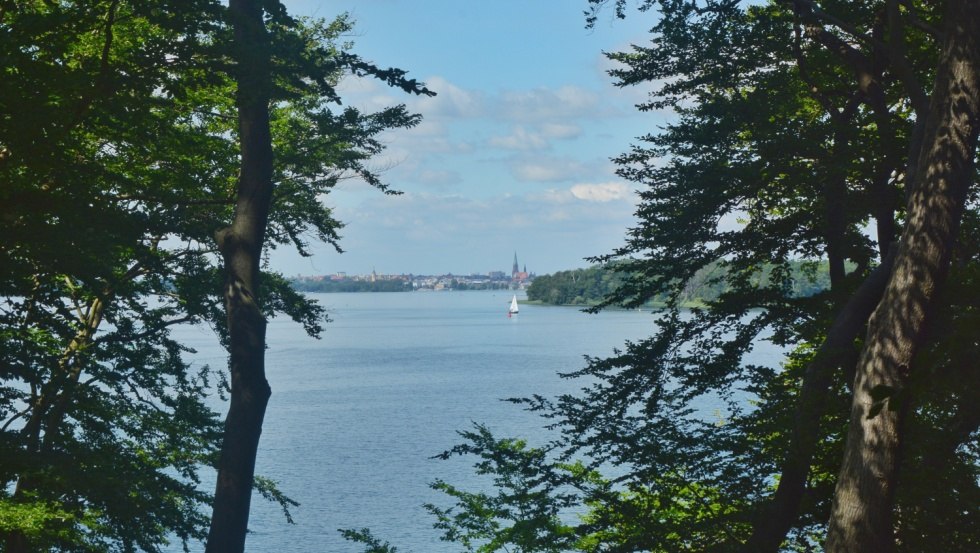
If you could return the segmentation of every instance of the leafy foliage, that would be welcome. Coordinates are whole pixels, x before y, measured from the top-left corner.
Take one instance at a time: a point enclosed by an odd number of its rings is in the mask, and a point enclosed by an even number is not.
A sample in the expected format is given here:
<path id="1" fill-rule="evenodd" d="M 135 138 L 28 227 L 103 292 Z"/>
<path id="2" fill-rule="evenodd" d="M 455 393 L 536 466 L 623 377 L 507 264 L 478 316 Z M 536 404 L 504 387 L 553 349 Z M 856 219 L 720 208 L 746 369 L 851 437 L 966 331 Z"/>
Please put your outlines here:
<path id="1" fill-rule="evenodd" d="M 374 536 L 369 529 L 364 528 L 359 530 L 350 529 L 340 530 L 341 535 L 346 539 L 351 542 L 364 544 L 365 548 L 363 553 L 395 553 L 399 550 L 387 542 L 383 542 Z"/>
<path id="2" fill-rule="evenodd" d="M 605 264 L 547 275 L 538 276 L 528 288 L 528 299 L 554 305 L 597 305 L 607 298 L 614 295 L 623 284 L 626 275 L 613 264 Z M 727 264 L 722 261 L 709 264 L 695 272 L 684 285 L 677 299 L 682 306 L 702 305 L 718 300 L 721 295 L 729 292 Z M 830 289 L 828 266 L 826 262 L 790 260 L 787 264 L 790 274 L 788 294 L 794 298 L 809 297 Z M 774 267 L 765 263 L 751 278 L 757 287 L 767 286 L 771 279 Z M 650 303 L 662 305 L 667 299 L 667 295 L 658 295 Z"/>
<path id="3" fill-rule="evenodd" d="M 223 5 L 209 0 L 174 3 L 110 0 L 93 2 L 23 2 L 0 5 L 0 72 L 0 215 L 5 231 L 0 238 L 0 351 L 6 362 L 0 370 L 0 533 L 5 550 L 156 551 L 172 537 L 186 542 L 203 538 L 210 495 L 199 489 L 199 470 L 213 464 L 222 426 L 208 399 L 224 381 L 221 373 L 187 364 L 181 355 L 188 351 L 170 336 L 175 324 L 208 324 L 226 337 L 213 233 L 231 220 L 238 159 L 230 33 Z M 269 234 L 270 244 L 305 248 L 310 237 L 336 243 L 339 224 L 320 200 L 344 175 L 357 175 L 382 189 L 386 187 L 364 162 L 384 148 L 376 135 L 390 127 L 413 127 L 419 119 L 400 105 L 372 114 L 335 106 L 340 100 L 333 87 L 345 72 L 398 81 L 396 72 L 363 63 L 338 40 L 352 29 L 346 16 L 331 22 L 292 19 L 278 3 L 269 3 L 274 52 L 273 137 L 277 145 L 276 190 Z M 269 272 L 261 301 L 266 315 L 288 314 L 314 336 L 322 330 L 324 310 L 296 293 L 281 276 Z M 292 504 L 268 480 L 259 480 L 258 489 L 286 508 Z"/>
<path id="4" fill-rule="evenodd" d="M 613 265 L 621 277 L 598 306 L 637 307 L 656 300 L 664 303 L 655 336 L 627 345 L 611 359 L 589 358 L 585 367 L 567 375 L 583 382 L 582 392 L 549 399 L 536 396 L 522 401 L 561 430 L 561 458 L 588 458 L 587 468 L 615 473 L 614 495 L 581 496 L 588 509 L 577 546 L 594 551 L 748 551 L 773 514 L 788 518 L 788 532 L 778 528 L 773 550 L 810 551 L 821 548 L 842 453 L 860 332 L 850 336 L 826 370 L 813 368 L 838 316 L 886 257 L 903 223 L 907 176 L 914 172 L 916 145 L 938 54 L 943 3 L 861 2 L 770 2 L 762 4 L 677 0 L 638 0 L 638 11 L 652 13 L 650 42 L 608 56 L 619 64 L 610 73 L 622 87 L 643 83 L 655 89 L 639 110 L 671 110 L 674 119 L 615 160 L 619 176 L 641 187 L 637 226 L 628 230 L 624 246 L 593 261 Z M 894 516 L 898 551 L 918 551 L 937 539 L 952 551 L 968 551 L 980 540 L 975 527 L 959 517 L 977 515 L 977 386 L 961 386 L 960 360 L 977 355 L 977 341 L 962 334 L 974 332 L 976 252 L 976 200 L 972 192 L 946 294 L 909 391 L 883 390 L 881 407 L 904 393 L 911 399 L 907 447 Z M 585 300 L 600 268 L 534 282 L 562 302 Z M 714 267 L 724 267 L 724 286 L 702 306 L 684 309 L 691 285 Z M 794 265 L 802 262 L 811 269 L 826 262 L 829 286 L 811 295 L 795 292 Z M 786 461 L 805 463 L 799 498 L 789 502 L 775 493 Z M 761 339 L 787 349 L 782 363 L 752 363 L 747 355 Z M 594 24 L 608 3 L 624 18 L 635 3 L 590 0 L 586 23 Z M 706 397 L 722 404 L 720 424 L 697 408 Z M 800 426 L 801 408 L 812 405 L 816 421 Z M 801 456 L 800 441 L 812 440 L 812 453 Z"/>
<path id="5" fill-rule="evenodd" d="M 579 472 L 550 462 L 546 450 L 529 448 L 523 440 L 496 439 L 487 427 L 478 425 L 472 430 L 459 433 L 467 441 L 438 456 L 444 459 L 457 455 L 476 455 L 479 459 L 475 465 L 476 474 L 492 476 L 496 495 L 461 490 L 441 480 L 431 483 L 432 488 L 443 492 L 456 502 L 455 507 L 443 508 L 428 503 L 425 508 L 437 518 L 434 528 L 443 531 L 443 540 L 459 543 L 467 552 L 488 553 L 499 551 L 512 551 L 524 553 L 565 551 L 578 540 L 573 528 L 562 521 L 563 511 L 577 503 L 578 495 L 571 485 Z"/>
<path id="6" fill-rule="evenodd" d="M 556 305 L 584 305 L 595 304 L 620 285 L 623 275 L 615 270 L 613 266 L 595 266 L 585 269 L 579 269 L 558 272 L 551 275 L 541 275 L 536 277 L 527 290 L 528 300 L 541 302 Z"/>

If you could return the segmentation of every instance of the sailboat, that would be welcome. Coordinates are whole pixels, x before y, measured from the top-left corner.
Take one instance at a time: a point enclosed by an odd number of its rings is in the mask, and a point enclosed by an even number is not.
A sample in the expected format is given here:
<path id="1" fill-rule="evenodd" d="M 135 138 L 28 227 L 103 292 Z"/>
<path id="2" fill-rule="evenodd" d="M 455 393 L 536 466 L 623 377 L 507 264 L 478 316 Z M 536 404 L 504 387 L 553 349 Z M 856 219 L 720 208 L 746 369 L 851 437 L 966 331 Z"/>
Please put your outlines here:
<path id="1" fill-rule="evenodd" d="M 508 312 L 508 315 L 517 314 L 519 311 L 516 295 L 514 295 L 510 304 Z"/>

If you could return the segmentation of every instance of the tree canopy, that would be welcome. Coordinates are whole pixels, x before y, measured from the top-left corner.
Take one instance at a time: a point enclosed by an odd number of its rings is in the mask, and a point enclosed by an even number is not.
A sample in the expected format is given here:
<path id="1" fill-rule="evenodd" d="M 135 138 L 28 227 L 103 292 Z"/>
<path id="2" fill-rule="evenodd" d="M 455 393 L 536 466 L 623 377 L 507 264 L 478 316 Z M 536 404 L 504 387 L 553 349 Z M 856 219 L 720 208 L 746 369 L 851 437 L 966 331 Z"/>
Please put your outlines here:
<path id="1" fill-rule="evenodd" d="M 456 502 L 452 508 L 429 506 L 446 538 L 474 551 L 813 551 L 974 551 L 980 543 L 979 355 L 980 241 L 976 162 L 980 112 L 980 12 L 971 0 L 773 0 L 758 4 L 709 0 L 588 0 L 585 22 L 611 17 L 651 17 L 650 41 L 610 55 L 617 84 L 655 87 L 640 110 L 671 110 L 674 119 L 615 159 L 618 175 L 639 187 L 638 221 L 620 248 L 593 261 L 615 264 L 617 282 L 597 308 L 664 302 L 656 334 L 568 374 L 584 383 L 580 393 L 518 400 L 560 430 L 560 440 L 541 449 L 476 428 L 449 454 L 476 455 L 478 472 L 496 477 L 499 493 L 471 493 L 441 481 L 434 484 Z M 369 114 L 341 104 L 335 85 L 345 74 L 373 78 L 409 93 L 432 94 L 403 71 L 378 67 L 349 52 L 350 20 L 295 20 L 277 1 L 61 1 L 0 2 L 0 356 L 0 538 L 3 551 L 157 551 L 170 539 L 203 540 L 212 521 L 212 549 L 242 547 L 267 384 L 263 371 L 264 319 L 284 313 L 316 336 L 324 315 L 264 261 L 269 247 L 293 247 L 306 254 L 309 238 L 337 244 L 341 224 L 320 201 L 343 175 L 354 174 L 382 191 L 392 192 L 365 162 L 384 148 L 378 133 L 419 123 L 402 105 Z M 230 353 L 229 372 L 187 365 L 170 329 L 184 323 L 211 324 Z M 230 389 L 235 403 L 264 395 L 255 410 L 237 411 L 222 426 L 208 396 Z M 797 268 L 827 265 L 828 286 L 812 294 L 797 293 Z M 760 340 L 769 340 L 787 352 L 779 364 L 751 363 L 749 353 Z M 685 309 L 693 285 L 725 283 L 703 306 Z M 216 496 L 199 489 L 202 468 L 221 466 Z M 590 295 L 614 278 L 596 271 L 572 298 Z M 378 551 L 392 549 L 365 531 L 347 533 Z M 697 407 L 707 397 L 725 406 L 709 420 Z"/>
<path id="2" fill-rule="evenodd" d="M 203 540 L 212 495 L 200 489 L 200 469 L 216 464 L 222 429 L 210 397 L 228 387 L 222 367 L 193 367 L 182 359 L 186 348 L 172 339 L 170 329 L 177 324 L 211 324 L 227 347 L 227 327 L 222 308 L 222 272 L 214 235 L 233 218 L 240 151 L 235 78 L 241 73 L 229 10 L 214 0 L 173 3 L 116 0 L 56 3 L 40 1 L 0 3 L 0 180 L 0 215 L 4 232 L 0 234 L 0 352 L 5 361 L 0 371 L 0 536 L 4 551 L 156 551 L 169 540 Z M 336 244 L 340 225 L 320 200 L 342 176 L 354 174 L 385 191 L 387 187 L 365 162 L 384 148 L 377 135 L 385 129 L 414 126 L 420 119 L 398 105 L 373 114 L 342 106 L 334 86 L 343 75 L 359 74 L 413 91 L 425 90 L 399 70 L 379 68 L 351 54 L 346 38 L 353 24 L 345 15 L 332 21 L 295 20 L 276 2 L 265 4 L 270 54 L 270 126 L 276 154 L 271 176 L 274 183 L 266 235 L 268 247 L 291 246 L 304 253 L 310 237 Z M 324 311 L 295 292 L 280 275 L 265 270 L 259 303 L 262 316 L 289 315 L 314 335 L 320 332 Z"/>
<path id="3" fill-rule="evenodd" d="M 554 469 L 574 458 L 587 460 L 587 469 L 567 470 L 559 477 L 535 464 L 522 465 L 537 478 L 573 487 L 587 515 L 573 529 L 581 539 L 567 549 L 595 551 L 866 551 L 974 550 L 977 544 L 980 460 L 975 438 L 980 419 L 976 373 L 967 359 L 977 356 L 976 317 L 978 250 L 976 167 L 980 88 L 980 22 L 974 5 L 958 0 L 942 2 L 775 0 L 759 4 L 683 0 L 589 1 L 588 25 L 604 17 L 650 17 L 650 41 L 607 56 L 618 64 L 610 73 L 621 87 L 644 83 L 655 89 L 639 110 L 671 110 L 674 119 L 615 159 L 619 175 L 639 188 L 638 224 L 627 232 L 624 246 L 593 261 L 615 264 L 623 279 L 599 306 L 637 307 L 657 298 L 665 302 L 656 334 L 566 375 L 584 383 L 580 393 L 520 400 L 528 408 L 542 413 L 562 435 L 551 448 Z M 726 274 L 725 290 L 699 307 L 684 309 L 685 294 L 700 272 L 715 265 Z M 792 265 L 827 262 L 830 286 L 814 295 L 794 295 Z M 787 352 L 779 364 L 753 363 L 750 353 L 759 340 L 769 340 Z M 509 446 L 470 439 L 468 447 L 479 456 L 500 454 Z M 707 418 L 698 407 L 707 398 L 726 407 Z M 502 522 L 505 513 L 474 510 Z M 515 551 L 541 551 L 512 542 Z M 567 527 L 554 540 L 567 544 Z M 488 541 L 482 551 L 504 550 Z"/>

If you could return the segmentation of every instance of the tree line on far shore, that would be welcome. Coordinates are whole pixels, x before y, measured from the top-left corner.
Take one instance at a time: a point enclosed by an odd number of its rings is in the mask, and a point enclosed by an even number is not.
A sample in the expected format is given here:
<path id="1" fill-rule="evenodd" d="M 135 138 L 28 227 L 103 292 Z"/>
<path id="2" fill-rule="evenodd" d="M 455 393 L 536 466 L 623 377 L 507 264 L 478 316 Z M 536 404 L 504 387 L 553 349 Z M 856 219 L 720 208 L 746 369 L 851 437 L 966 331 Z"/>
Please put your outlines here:
<path id="1" fill-rule="evenodd" d="M 626 274 L 623 269 L 614 264 L 603 264 L 585 268 L 562 271 L 552 274 L 539 276 L 532 282 L 527 291 L 528 300 L 554 305 L 594 306 L 611 295 L 623 284 Z M 713 262 L 697 271 L 684 283 L 683 290 L 676 298 L 682 305 L 701 305 L 714 301 L 731 288 L 725 262 Z M 783 283 L 789 296 L 796 298 L 808 297 L 830 289 L 829 265 L 828 261 L 789 261 L 790 278 Z M 758 287 L 768 286 L 772 281 L 774 267 L 770 265 L 761 265 L 752 277 Z M 664 305 L 669 299 L 665 293 L 649 300 L 648 305 Z"/>
<path id="2" fill-rule="evenodd" d="M 413 291 L 412 282 L 400 280 L 380 280 L 376 281 L 347 279 L 341 280 L 330 280 L 326 279 L 318 281 L 295 279 L 290 281 L 293 288 L 300 292 L 334 293 L 339 292 L 398 292 Z"/>

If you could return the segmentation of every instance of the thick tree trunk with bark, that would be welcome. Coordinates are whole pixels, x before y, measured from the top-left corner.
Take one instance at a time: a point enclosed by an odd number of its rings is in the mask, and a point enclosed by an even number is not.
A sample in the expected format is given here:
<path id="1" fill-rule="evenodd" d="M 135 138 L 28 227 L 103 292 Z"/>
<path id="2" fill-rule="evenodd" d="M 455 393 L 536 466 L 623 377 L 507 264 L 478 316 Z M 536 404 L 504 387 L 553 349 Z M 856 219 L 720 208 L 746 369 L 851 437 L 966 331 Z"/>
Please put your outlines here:
<path id="1" fill-rule="evenodd" d="M 753 532 L 744 548 L 747 553 L 776 552 L 798 516 L 799 506 L 804 494 L 814 452 L 820 437 L 820 420 L 823 415 L 834 372 L 847 363 L 853 363 L 854 343 L 881 298 L 893 265 L 894 254 L 891 254 L 870 274 L 837 315 L 824 341 L 805 370 L 789 448 L 781 466 L 779 484 L 771 502 L 754 525 Z"/>
<path id="2" fill-rule="evenodd" d="M 851 416 L 843 462 L 836 487 L 826 546 L 829 553 L 874 551 L 884 553 L 894 550 L 892 507 L 902 437 L 901 426 L 906 403 L 908 378 L 912 361 L 922 341 L 931 308 L 945 279 L 967 192 L 973 179 L 980 111 L 980 9 L 970 0 L 950 0 L 946 17 L 945 39 L 923 136 L 923 145 L 909 199 L 907 224 L 899 243 L 895 266 L 882 300 L 871 319 L 868 336 L 856 373 Z"/>
<path id="3" fill-rule="evenodd" d="M 269 43 L 263 19 L 262 1 L 258 0 L 230 0 L 230 14 L 235 31 L 241 163 L 235 218 L 231 226 L 216 233 L 216 239 L 224 259 L 226 277 L 224 289 L 230 345 L 231 401 L 226 421 L 218 472 L 211 525 L 206 549 L 208 553 L 236 553 L 244 550 L 257 449 L 270 389 L 265 377 L 264 362 L 266 322 L 257 301 L 258 295 L 260 262 L 272 193 L 273 158 L 269 120 L 270 70 Z"/>

